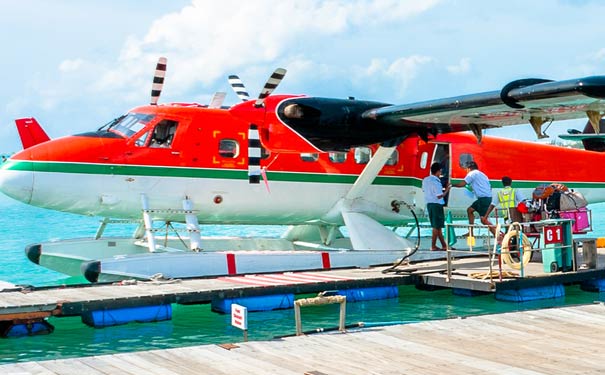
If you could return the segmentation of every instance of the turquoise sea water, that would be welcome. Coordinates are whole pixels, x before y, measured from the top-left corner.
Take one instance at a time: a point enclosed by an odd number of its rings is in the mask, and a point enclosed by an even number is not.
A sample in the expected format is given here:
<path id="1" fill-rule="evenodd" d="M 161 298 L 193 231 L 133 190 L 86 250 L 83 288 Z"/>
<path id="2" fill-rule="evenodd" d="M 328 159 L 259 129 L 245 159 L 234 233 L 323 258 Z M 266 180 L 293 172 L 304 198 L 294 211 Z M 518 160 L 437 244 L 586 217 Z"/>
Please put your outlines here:
<path id="1" fill-rule="evenodd" d="M 204 344 L 213 344 L 242 341 L 242 332 L 230 326 L 230 316 L 212 312 L 209 305 L 195 305 L 191 306 L 173 305 L 173 320 L 155 323 L 134 323 L 121 326 L 96 329 L 84 325 L 79 317 L 51 318 L 50 322 L 56 327 L 52 334 L 32 337 L 0 339 L 0 363 L 84 356 Z M 26 260 L 23 249 L 27 244 L 61 238 L 90 237 L 95 233 L 99 218 L 79 216 L 45 210 L 18 203 L 0 195 L 0 252 L 2 259 L 0 270 L 0 280 L 36 286 L 79 283 L 84 279 L 71 278 L 35 265 Z M 567 286 L 564 298 L 525 303 L 514 303 L 497 301 L 490 295 L 471 297 L 454 296 L 448 289 L 433 292 L 419 291 L 409 285 L 399 289 L 399 298 L 389 300 L 347 303 L 347 325 L 359 322 L 384 324 L 438 319 L 585 303 L 604 299 L 602 295 L 582 291 L 576 286 Z M 289 335 L 295 332 L 293 309 L 249 314 L 249 340 L 267 340 L 279 336 Z M 303 330 L 335 327 L 338 323 L 338 305 L 309 307 L 303 311 Z M 279 235 L 284 229 L 280 227 L 212 227 L 203 227 L 205 234 L 238 235 Z M 605 236 L 605 204 L 592 205 L 594 236 Z"/>

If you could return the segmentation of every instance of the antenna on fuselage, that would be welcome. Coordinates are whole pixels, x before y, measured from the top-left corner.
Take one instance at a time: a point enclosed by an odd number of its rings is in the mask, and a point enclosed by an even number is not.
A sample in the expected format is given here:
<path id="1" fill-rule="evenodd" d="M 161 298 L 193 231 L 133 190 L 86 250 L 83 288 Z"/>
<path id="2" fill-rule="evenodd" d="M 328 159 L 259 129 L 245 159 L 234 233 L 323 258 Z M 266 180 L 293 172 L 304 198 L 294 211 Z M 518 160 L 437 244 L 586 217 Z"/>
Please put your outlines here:
<path id="1" fill-rule="evenodd" d="M 160 57 L 157 64 L 153 80 L 151 95 L 151 99 L 150 104 L 153 105 L 157 105 L 163 87 L 166 70 L 167 60 L 165 57 Z"/>
<path id="2" fill-rule="evenodd" d="M 213 97 L 209 105 L 208 104 L 208 108 L 212 108 L 214 109 L 218 108 L 221 108 L 226 96 L 226 92 L 216 92 Z"/>

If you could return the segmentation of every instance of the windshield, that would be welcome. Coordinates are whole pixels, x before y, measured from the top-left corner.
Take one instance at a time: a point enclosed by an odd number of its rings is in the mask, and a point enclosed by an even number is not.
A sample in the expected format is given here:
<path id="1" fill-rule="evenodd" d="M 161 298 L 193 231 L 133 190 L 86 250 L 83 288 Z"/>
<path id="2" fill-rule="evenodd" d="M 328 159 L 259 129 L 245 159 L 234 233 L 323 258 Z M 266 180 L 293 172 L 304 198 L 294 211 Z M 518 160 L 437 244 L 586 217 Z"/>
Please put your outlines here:
<path id="1" fill-rule="evenodd" d="M 135 134 L 145 127 L 155 116 L 148 114 L 132 113 L 128 114 L 120 117 L 110 122 L 99 129 L 100 130 L 112 131 L 128 138 L 129 137 Z"/>

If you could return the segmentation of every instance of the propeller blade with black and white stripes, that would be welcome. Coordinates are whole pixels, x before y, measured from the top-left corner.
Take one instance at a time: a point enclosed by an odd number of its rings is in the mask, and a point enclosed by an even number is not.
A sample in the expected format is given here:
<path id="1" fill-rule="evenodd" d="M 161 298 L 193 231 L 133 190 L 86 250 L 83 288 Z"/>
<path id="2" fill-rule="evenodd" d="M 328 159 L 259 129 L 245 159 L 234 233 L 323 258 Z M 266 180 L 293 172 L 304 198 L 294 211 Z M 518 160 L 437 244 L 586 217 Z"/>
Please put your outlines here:
<path id="1" fill-rule="evenodd" d="M 259 107 L 263 105 L 266 98 L 272 93 L 282 80 L 286 73 L 286 69 L 279 68 L 275 70 L 266 83 L 254 105 L 255 107 Z"/>
<path id="2" fill-rule="evenodd" d="M 151 95 L 151 99 L 150 104 L 153 105 L 157 105 L 160 96 L 163 88 L 164 80 L 166 72 L 167 60 L 165 57 L 160 57 L 157 64 L 153 80 Z"/>
<path id="3" fill-rule="evenodd" d="M 242 101 L 246 101 L 250 100 L 250 97 L 243 83 L 240 78 L 236 75 L 231 75 L 228 77 L 228 81 L 235 92 Z"/>

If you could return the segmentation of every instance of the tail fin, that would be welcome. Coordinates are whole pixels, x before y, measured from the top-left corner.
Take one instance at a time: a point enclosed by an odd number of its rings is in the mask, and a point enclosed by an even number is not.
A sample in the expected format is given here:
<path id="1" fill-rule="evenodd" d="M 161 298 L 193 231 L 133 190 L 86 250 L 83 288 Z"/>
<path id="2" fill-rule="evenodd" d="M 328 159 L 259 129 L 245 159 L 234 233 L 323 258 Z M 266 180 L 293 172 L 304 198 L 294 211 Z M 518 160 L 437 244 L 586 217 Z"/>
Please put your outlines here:
<path id="1" fill-rule="evenodd" d="M 585 149 L 594 151 L 603 152 L 605 151 L 605 139 L 603 138 L 605 133 L 605 121 L 600 119 L 599 126 L 599 135 L 595 134 L 595 131 L 590 122 L 587 122 L 583 131 L 582 134 L 587 135 L 593 135 L 593 137 L 586 136 L 582 141 Z"/>
<path id="2" fill-rule="evenodd" d="M 26 149 L 33 146 L 50 140 L 49 136 L 46 133 L 39 124 L 34 118 L 24 118 L 15 120 L 16 126 L 24 149 Z"/>

